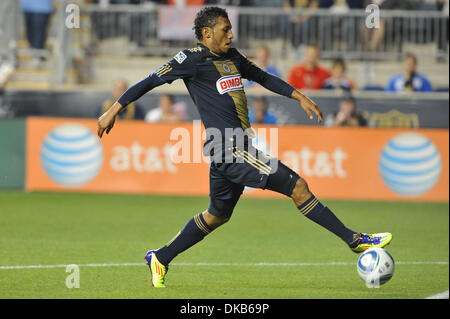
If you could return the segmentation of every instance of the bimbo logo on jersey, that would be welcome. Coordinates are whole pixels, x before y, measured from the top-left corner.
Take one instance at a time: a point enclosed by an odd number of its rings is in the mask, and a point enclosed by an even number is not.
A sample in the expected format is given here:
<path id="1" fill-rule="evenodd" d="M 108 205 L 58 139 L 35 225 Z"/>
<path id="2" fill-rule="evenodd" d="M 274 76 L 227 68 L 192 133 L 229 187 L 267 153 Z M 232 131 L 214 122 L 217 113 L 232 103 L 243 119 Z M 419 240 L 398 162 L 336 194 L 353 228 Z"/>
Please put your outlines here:
<path id="1" fill-rule="evenodd" d="M 242 80 L 240 75 L 236 73 L 236 75 L 225 76 L 218 79 L 216 83 L 216 85 L 217 89 L 220 94 L 223 94 L 230 91 L 237 90 L 242 90 L 243 88 Z"/>

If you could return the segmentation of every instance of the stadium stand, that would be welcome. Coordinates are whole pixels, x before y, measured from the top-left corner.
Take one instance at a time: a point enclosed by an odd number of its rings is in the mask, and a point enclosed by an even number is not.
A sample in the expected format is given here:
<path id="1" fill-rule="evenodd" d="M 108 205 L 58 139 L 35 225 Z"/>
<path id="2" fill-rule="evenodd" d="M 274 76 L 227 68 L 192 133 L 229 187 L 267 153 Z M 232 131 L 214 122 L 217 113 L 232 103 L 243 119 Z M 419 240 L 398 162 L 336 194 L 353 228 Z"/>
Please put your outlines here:
<path id="1" fill-rule="evenodd" d="M 156 7 L 154 3 L 141 1 L 142 5 L 118 4 L 114 1 L 109 5 L 81 2 L 80 8 L 79 27 L 68 28 L 64 24 L 71 20 L 65 10 L 71 2 L 64 0 L 54 1 L 54 10 L 50 20 L 49 37 L 42 54 L 47 56 L 47 65 L 38 69 L 32 68 L 30 51 L 27 46 L 22 12 L 18 1 L 2 1 L 3 14 L 9 13 L 1 25 L 11 39 L 6 39 L 13 52 L 18 67 L 9 87 L 45 88 L 77 83 L 97 85 L 107 75 L 100 72 L 107 69 L 111 72 L 119 71 L 124 64 L 131 81 L 143 74 L 133 68 L 134 60 L 138 68 L 148 72 L 182 48 L 195 45 L 189 26 L 178 24 L 181 35 L 173 36 L 163 29 L 168 29 L 167 20 L 182 13 L 177 7 Z M 300 61 L 307 44 L 316 42 L 321 36 L 328 37 L 329 30 L 334 30 L 327 46 L 321 48 L 321 58 L 327 60 L 344 57 L 349 60 L 348 71 L 350 77 L 359 80 L 359 87 L 384 85 L 393 68 L 401 57 L 397 47 L 402 46 L 402 52 L 411 51 L 417 55 L 436 87 L 448 87 L 448 78 L 444 72 L 435 72 L 442 69 L 440 61 L 448 62 L 448 30 L 440 24 L 448 20 L 448 16 L 438 11 L 389 11 L 385 35 L 378 51 L 365 50 L 359 40 L 360 46 L 355 48 L 347 43 L 351 36 L 361 37 L 362 23 L 366 14 L 364 10 L 354 9 L 328 16 L 330 9 L 303 10 L 295 8 L 285 11 L 281 8 L 271 8 L 270 12 L 260 7 L 231 7 L 231 16 L 240 20 L 236 28 L 236 45 L 250 56 L 254 55 L 268 26 L 276 19 L 281 28 L 289 17 L 301 17 L 307 15 L 317 20 L 317 34 L 306 34 L 304 44 L 297 47 L 292 46 L 289 40 L 292 35 L 288 29 L 275 30 L 276 37 L 269 41 L 273 58 L 284 74 L 294 65 Z M 268 22 L 255 30 L 250 22 L 256 19 Z M 436 45 L 441 39 L 447 39 L 447 46 Z M 139 46 L 134 39 L 137 34 L 142 34 Z M 146 23 L 136 23 L 143 17 L 147 18 Z M 191 9 L 186 12 L 191 15 L 195 10 Z M 118 71 L 110 68 L 117 65 Z"/>
<path id="2" fill-rule="evenodd" d="M 18 1 L 6 0 L 1 2 L 0 23 L 2 42 L 9 44 L 0 49 L 1 65 L 14 65 L 14 71 L 5 84 L 5 95 L 10 97 L 13 108 L 17 90 L 45 91 L 66 90 L 101 92 L 103 97 L 110 88 L 113 80 L 119 76 L 134 84 L 164 63 L 181 49 L 197 45 L 193 35 L 191 19 L 177 19 L 181 16 L 193 17 L 199 7 L 193 6 L 160 5 L 162 1 L 80 1 L 75 4 L 67 0 L 54 0 L 45 47 L 40 53 L 45 57 L 45 63 L 36 68 L 33 64 L 33 53 L 27 44 L 23 12 Z M 389 78 L 401 71 L 401 60 L 405 52 L 414 52 L 420 61 L 420 69 L 430 80 L 437 94 L 432 100 L 442 99 L 448 102 L 448 15 L 444 9 L 437 7 L 408 11 L 390 10 L 382 15 L 386 22 L 384 35 L 377 50 L 371 50 L 363 46 L 364 25 L 368 12 L 351 4 L 344 10 L 332 6 L 328 8 L 285 8 L 273 6 L 268 11 L 261 2 L 259 6 L 247 1 L 235 1 L 227 9 L 234 25 L 235 45 L 247 56 L 254 58 L 257 49 L 263 45 L 270 46 L 272 63 L 286 79 L 290 69 L 301 61 L 309 44 L 317 45 L 320 49 L 322 65 L 329 69 L 334 59 L 345 58 L 347 76 L 354 81 L 358 89 L 355 98 L 375 97 L 391 99 L 382 92 Z M 175 81 L 172 85 L 158 88 L 153 92 L 187 95 L 182 81 Z M 309 32 L 310 27 L 295 31 L 288 27 L 288 21 L 304 18 L 314 22 L 315 32 Z M 268 94 L 263 88 L 253 88 L 247 93 L 257 95 Z M 298 35 L 294 32 L 302 32 L 302 42 L 294 46 L 291 40 Z M 337 92 L 319 93 L 320 89 L 310 95 L 331 97 Z M 22 107 L 14 114 L 37 114 L 32 108 L 26 113 Z M 413 106 L 415 102 L 409 96 L 403 99 Z M 77 112 L 67 112 L 69 117 Z M 327 46 L 323 44 L 322 39 L 326 39 Z M 46 114 L 42 109 L 37 113 Z"/>

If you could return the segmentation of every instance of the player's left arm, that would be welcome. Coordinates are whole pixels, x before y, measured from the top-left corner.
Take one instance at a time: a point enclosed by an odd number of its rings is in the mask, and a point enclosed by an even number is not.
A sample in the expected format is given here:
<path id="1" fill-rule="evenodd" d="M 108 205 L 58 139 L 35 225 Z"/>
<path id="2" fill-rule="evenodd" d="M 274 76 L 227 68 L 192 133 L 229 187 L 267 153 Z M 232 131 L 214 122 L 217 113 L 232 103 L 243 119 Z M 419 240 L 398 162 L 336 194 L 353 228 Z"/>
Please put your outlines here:
<path id="1" fill-rule="evenodd" d="M 319 123 L 322 122 L 323 117 L 322 112 L 315 102 L 313 101 L 291 85 L 278 77 L 265 72 L 245 57 L 241 55 L 241 73 L 243 77 L 256 82 L 272 92 L 297 100 L 310 119 L 314 119 L 312 113 L 316 113 Z"/>

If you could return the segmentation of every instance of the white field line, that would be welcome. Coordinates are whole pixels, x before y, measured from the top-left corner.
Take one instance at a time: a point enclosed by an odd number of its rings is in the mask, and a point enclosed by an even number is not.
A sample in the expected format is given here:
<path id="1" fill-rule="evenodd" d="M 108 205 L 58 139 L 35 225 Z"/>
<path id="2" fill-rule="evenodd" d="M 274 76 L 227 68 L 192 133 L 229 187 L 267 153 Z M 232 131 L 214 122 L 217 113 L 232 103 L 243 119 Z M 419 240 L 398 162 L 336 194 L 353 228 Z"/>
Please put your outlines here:
<path id="1" fill-rule="evenodd" d="M 172 263 L 171 266 L 189 266 L 193 267 L 200 266 L 221 266 L 244 267 L 255 267 L 274 266 L 297 267 L 331 266 L 341 266 L 356 265 L 356 262 L 322 262 L 276 263 L 269 262 L 251 263 L 217 263 L 199 262 L 197 263 L 182 262 L 178 263 Z M 70 264 L 57 264 L 53 265 L 6 265 L 0 266 L 0 270 L 19 269 L 40 269 L 65 268 Z M 144 262 L 140 263 L 101 263 L 75 264 L 80 267 L 120 267 L 141 266 L 145 266 Z M 449 261 L 408 261 L 410 262 L 397 261 L 396 265 L 448 265 Z"/>
<path id="2" fill-rule="evenodd" d="M 424 299 L 449 299 L 449 290 L 446 290 L 446 291 L 430 296 Z"/>

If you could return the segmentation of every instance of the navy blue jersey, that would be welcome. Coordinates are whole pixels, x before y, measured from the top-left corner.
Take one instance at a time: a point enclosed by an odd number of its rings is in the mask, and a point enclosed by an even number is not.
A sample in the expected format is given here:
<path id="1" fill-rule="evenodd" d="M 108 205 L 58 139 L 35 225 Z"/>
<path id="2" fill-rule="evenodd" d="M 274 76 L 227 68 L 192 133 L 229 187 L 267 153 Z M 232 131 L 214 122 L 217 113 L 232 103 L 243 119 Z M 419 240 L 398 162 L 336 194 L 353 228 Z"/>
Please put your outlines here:
<path id="1" fill-rule="evenodd" d="M 166 83 L 171 83 L 177 79 L 183 79 L 191 97 L 197 107 L 205 128 L 217 128 L 224 137 L 226 128 L 240 128 L 245 131 L 250 128 L 246 95 L 245 95 L 242 78 L 257 82 L 268 89 L 279 94 L 290 97 L 294 88 L 279 78 L 269 74 L 262 70 L 232 47 L 226 54 L 216 54 L 203 45 L 199 43 L 197 47 L 181 51 L 172 59 L 157 69 L 147 77 L 127 90 L 118 100 L 121 105 L 126 106 L 153 88 Z"/>

